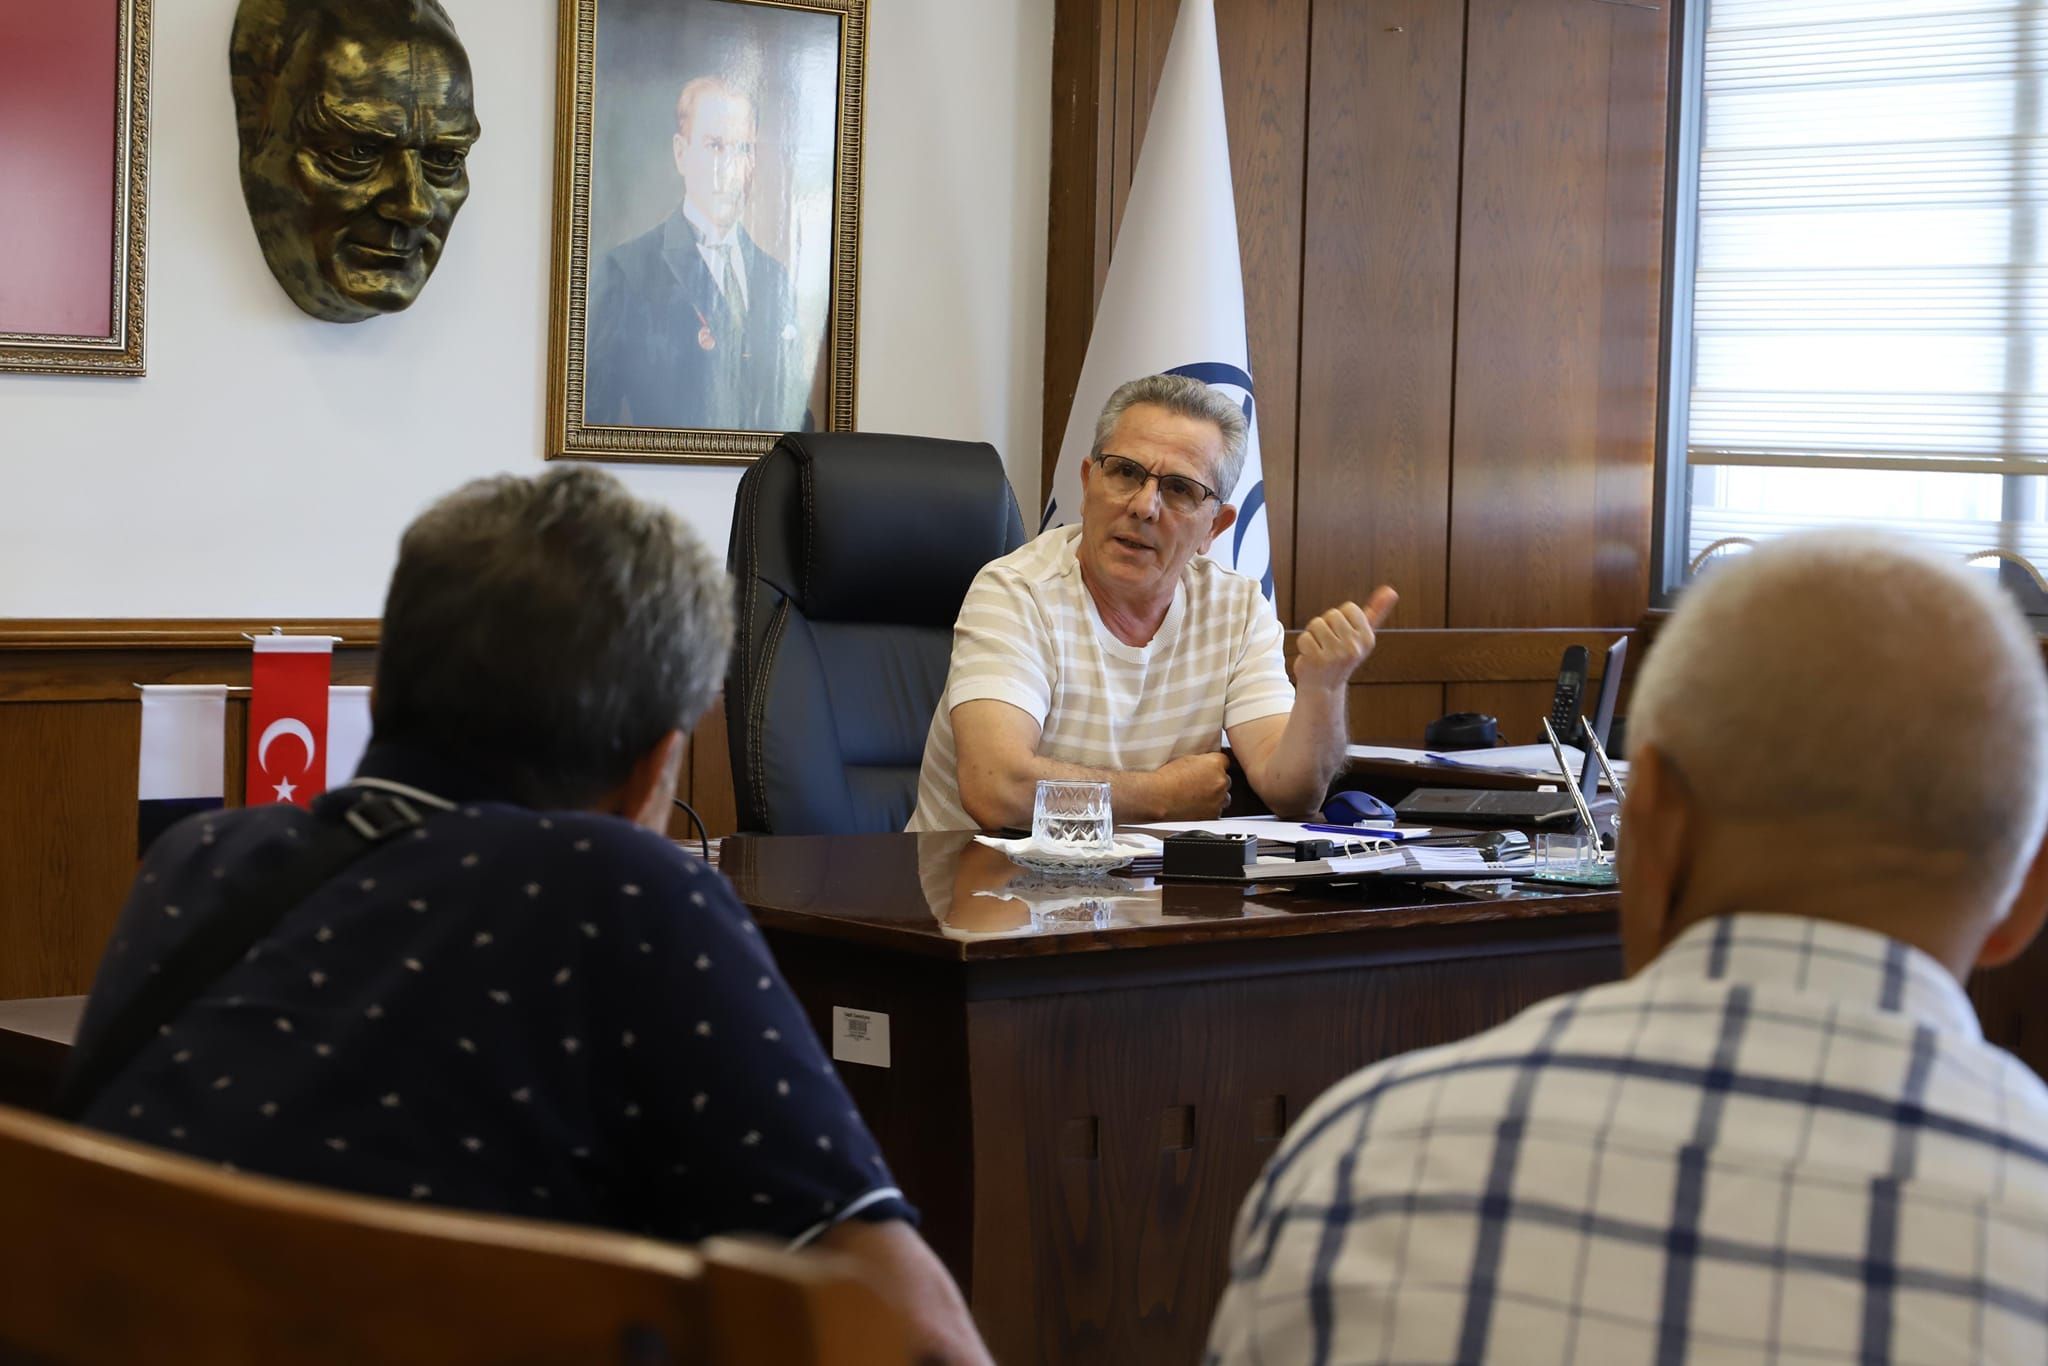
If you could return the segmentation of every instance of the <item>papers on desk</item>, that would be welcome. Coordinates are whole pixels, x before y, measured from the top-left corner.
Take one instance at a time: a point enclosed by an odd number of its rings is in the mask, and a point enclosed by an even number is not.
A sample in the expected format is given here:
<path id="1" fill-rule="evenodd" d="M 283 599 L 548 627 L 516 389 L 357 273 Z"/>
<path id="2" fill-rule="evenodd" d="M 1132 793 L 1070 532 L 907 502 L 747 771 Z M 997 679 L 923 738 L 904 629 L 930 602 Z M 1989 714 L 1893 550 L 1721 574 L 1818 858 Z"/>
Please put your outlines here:
<path id="1" fill-rule="evenodd" d="M 1447 753 L 1433 751 L 1430 755 L 1430 761 L 1454 766 L 1500 771 L 1558 774 L 1559 770 L 1551 747 L 1547 743 L 1539 745 L 1505 746 L 1493 749 L 1463 750 Z M 1562 750 L 1574 774 L 1582 770 L 1586 759 L 1584 751 L 1574 746 L 1563 746 Z"/>
<path id="2" fill-rule="evenodd" d="M 1448 753 L 1408 748 L 1354 744 L 1347 747 L 1347 757 L 1360 760 L 1371 759 L 1411 764 L 1421 767 L 1444 767 L 1480 770 L 1551 779 L 1562 777 L 1548 743 L 1539 745 L 1508 746 L 1491 749 L 1457 751 Z M 1582 749 L 1564 745 L 1563 752 L 1574 776 L 1583 771 L 1586 755 Z M 1627 761 L 1613 763 L 1617 776 L 1626 781 L 1628 769 Z"/>
<path id="3" fill-rule="evenodd" d="M 1172 821 L 1147 823 L 1127 828 L 1159 835 L 1192 832 L 1203 832 L 1221 835 L 1242 834 L 1261 839 L 1293 844 L 1315 839 L 1400 840 L 1428 837 L 1437 832 L 1432 827 L 1416 826 L 1389 827 L 1385 826 L 1333 827 L 1307 823 L 1284 822 L 1268 816 L 1196 821 Z"/>
<path id="4" fill-rule="evenodd" d="M 1506 866 L 1490 863 L 1483 851 L 1475 847 L 1445 846 L 1420 846 L 1376 854 L 1339 857 L 1326 861 L 1332 873 L 1366 873 L 1394 871 L 1435 874 L 1452 874 L 1491 870 Z"/>
<path id="5" fill-rule="evenodd" d="M 1529 875 L 1534 869 L 1527 835 L 1512 831 L 1491 831 L 1451 837 L 1459 842 L 1408 844 L 1318 860 L 1296 860 L 1263 856 L 1240 871 L 1214 875 L 1179 875 L 1162 880 L 1237 883 L 1300 883 L 1345 881 L 1368 877 L 1421 878 L 1444 880 L 1504 878 Z"/>
<path id="6" fill-rule="evenodd" d="M 1488 849 L 1468 846 L 1410 845 L 1387 851 L 1269 867 L 1262 864 L 1246 871 L 1245 880 L 1282 882 L 1337 881 L 1361 877 L 1416 877 L 1443 880 L 1503 878 L 1528 875 L 1533 869 L 1526 840 L 1518 836 L 1504 836 L 1492 846 L 1499 857 L 1490 856 Z"/>

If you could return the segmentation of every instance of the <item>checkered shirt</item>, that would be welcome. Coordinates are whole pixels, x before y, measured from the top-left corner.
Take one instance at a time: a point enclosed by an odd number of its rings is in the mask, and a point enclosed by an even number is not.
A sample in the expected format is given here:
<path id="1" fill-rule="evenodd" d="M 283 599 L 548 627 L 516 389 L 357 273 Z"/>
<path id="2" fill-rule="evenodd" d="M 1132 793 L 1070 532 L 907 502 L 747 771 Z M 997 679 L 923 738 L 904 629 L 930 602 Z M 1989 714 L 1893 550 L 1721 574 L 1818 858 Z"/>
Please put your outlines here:
<path id="1" fill-rule="evenodd" d="M 1868 931 L 1794 917 L 1743 915 L 1695 925 L 1635 979 L 1550 1000 L 1474 1040 L 1391 1059 L 1340 1082 L 1303 1115 L 1248 1196 L 1234 1235 L 1231 1279 L 1212 1332 L 1210 1363 L 1519 1362 L 2048 1363 L 2048 1088 L 2018 1061 L 1986 1042 L 1962 987 L 1929 956 Z"/>

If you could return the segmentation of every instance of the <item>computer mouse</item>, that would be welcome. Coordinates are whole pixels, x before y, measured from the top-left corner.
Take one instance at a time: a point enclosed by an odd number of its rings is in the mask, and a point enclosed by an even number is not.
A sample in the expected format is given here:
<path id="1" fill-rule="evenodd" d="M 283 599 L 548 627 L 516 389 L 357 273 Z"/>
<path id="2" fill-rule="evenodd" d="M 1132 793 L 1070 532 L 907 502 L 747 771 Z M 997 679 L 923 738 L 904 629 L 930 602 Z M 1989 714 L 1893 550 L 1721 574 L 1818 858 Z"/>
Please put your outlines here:
<path id="1" fill-rule="evenodd" d="M 1382 800 L 1360 791 L 1343 791 L 1332 795 L 1323 810 L 1324 820 L 1333 824 L 1354 825 L 1366 822 L 1393 822 L 1398 819 L 1394 808 Z"/>

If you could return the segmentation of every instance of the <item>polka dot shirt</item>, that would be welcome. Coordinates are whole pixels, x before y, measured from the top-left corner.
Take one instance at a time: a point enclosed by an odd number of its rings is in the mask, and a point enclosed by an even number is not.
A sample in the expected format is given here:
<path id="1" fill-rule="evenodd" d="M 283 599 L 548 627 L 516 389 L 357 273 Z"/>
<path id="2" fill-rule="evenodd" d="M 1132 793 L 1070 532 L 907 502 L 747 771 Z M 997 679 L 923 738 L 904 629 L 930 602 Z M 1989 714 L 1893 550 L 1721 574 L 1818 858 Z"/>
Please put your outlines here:
<path id="1" fill-rule="evenodd" d="M 416 752 L 374 747 L 358 775 L 408 785 L 453 803 L 356 860 L 291 912 L 152 1040 L 89 1105 L 87 1125 L 233 1167 L 367 1194 L 604 1226 L 687 1241 L 729 1232 L 803 1241 L 842 1218 L 914 1219 L 804 1015 L 729 885 L 690 852 L 618 818 L 493 802 L 477 784 Z M 229 871 L 288 857 L 319 817 L 275 805 L 192 817 L 166 833 L 148 852 L 96 979 L 79 1039 L 81 1055 L 178 941 L 218 911 Z"/>

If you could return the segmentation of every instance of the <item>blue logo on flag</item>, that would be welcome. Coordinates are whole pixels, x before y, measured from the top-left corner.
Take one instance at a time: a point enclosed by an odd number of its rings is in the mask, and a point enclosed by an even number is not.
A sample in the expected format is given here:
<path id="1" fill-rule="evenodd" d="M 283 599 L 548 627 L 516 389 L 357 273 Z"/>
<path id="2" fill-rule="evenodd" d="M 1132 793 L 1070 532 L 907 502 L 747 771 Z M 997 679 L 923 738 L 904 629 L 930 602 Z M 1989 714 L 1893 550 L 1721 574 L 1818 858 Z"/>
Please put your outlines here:
<path id="1" fill-rule="evenodd" d="M 1164 373 L 1191 378 L 1238 396 L 1248 426 L 1254 421 L 1254 401 L 1251 376 L 1241 368 L 1221 362 L 1199 362 L 1172 368 Z M 1247 538 L 1256 529 L 1262 542 L 1267 541 L 1265 523 L 1266 499 L 1262 477 L 1244 496 L 1233 531 L 1232 563 L 1239 572 L 1248 572 L 1242 555 Z M 1263 592 L 1270 602 L 1275 590 L 1268 541 L 1265 565 L 1257 567 Z"/>

